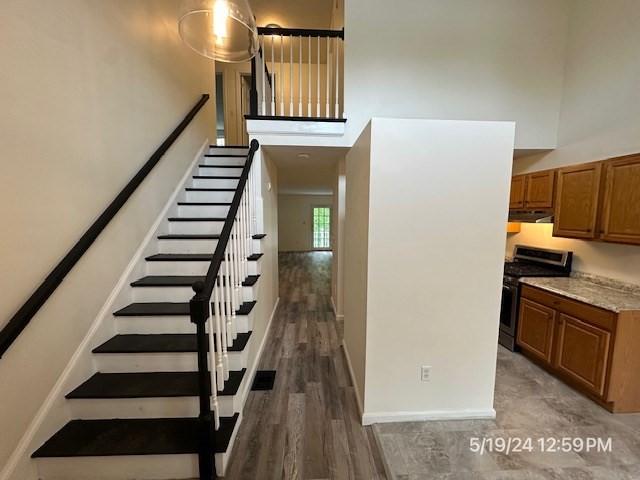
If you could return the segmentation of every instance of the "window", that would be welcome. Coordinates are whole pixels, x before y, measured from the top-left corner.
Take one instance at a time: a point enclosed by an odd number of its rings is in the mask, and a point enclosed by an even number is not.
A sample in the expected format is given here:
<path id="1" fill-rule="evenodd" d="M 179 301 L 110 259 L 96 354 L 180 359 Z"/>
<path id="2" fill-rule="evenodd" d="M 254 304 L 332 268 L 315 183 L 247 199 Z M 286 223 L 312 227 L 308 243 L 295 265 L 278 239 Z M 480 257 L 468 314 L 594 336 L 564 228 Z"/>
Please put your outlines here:
<path id="1" fill-rule="evenodd" d="M 313 249 L 330 249 L 330 207 L 313 207 Z"/>

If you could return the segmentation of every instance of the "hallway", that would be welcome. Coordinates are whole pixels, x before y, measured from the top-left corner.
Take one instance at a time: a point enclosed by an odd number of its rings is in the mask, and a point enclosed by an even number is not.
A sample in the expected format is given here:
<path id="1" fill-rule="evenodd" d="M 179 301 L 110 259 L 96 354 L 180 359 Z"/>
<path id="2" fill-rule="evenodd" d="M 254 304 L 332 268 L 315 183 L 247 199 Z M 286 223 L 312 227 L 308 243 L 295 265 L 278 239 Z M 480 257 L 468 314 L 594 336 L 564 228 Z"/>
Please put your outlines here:
<path id="1" fill-rule="evenodd" d="M 342 329 L 335 319 L 330 300 L 331 252 L 280 253 L 280 304 L 269 333 L 258 369 L 277 370 L 274 390 L 250 392 L 244 410 L 244 417 L 225 478 L 233 480 L 328 479 L 385 479 L 384 470 L 376 447 L 371 428 L 362 427 L 359 421 L 355 396 L 341 347 Z"/>

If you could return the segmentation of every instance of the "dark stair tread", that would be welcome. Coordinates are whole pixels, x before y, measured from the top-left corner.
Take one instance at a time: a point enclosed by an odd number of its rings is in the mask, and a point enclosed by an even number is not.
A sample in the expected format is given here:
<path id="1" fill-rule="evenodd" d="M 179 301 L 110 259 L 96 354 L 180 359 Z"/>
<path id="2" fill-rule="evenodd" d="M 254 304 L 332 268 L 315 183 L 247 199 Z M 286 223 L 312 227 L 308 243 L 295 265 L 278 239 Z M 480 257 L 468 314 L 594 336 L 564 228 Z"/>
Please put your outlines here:
<path id="1" fill-rule="evenodd" d="M 266 234 L 256 234 L 252 236 L 253 239 L 258 240 L 265 238 L 268 235 Z"/>
<path id="2" fill-rule="evenodd" d="M 206 159 L 207 158 L 246 158 L 248 154 L 205 154 Z"/>
<path id="3" fill-rule="evenodd" d="M 214 234 L 164 234 L 158 236 L 158 239 L 163 240 L 218 240 L 220 237 L 220 235 Z"/>
<path id="4" fill-rule="evenodd" d="M 200 163 L 199 168 L 218 168 L 239 169 L 243 169 L 245 165 L 219 165 L 221 164 L 214 165 L 209 165 L 201 164 Z"/>
<path id="5" fill-rule="evenodd" d="M 172 261 L 211 261 L 213 256 L 212 254 L 155 254 L 146 258 L 146 261 Z M 253 254 L 246 258 L 249 261 L 256 261 L 260 259 L 263 254 Z M 223 263 L 225 260 L 223 257 Z"/>
<path id="6" fill-rule="evenodd" d="M 98 372 L 67 395 L 67 399 L 102 399 L 131 398 L 182 397 L 194 397 L 199 395 L 198 372 L 155 372 L 133 373 L 104 373 Z M 225 396 L 234 396 L 237 392 L 247 369 L 236 371 L 231 371 L 222 391 L 218 390 L 218 395 Z"/>
<path id="7" fill-rule="evenodd" d="M 133 287 L 191 287 L 196 281 L 203 281 L 207 278 L 204 276 L 197 276 L 187 275 L 183 276 L 171 275 L 166 276 L 160 275 L 149 275 L 129 284 Z M 246 277 L 242 284 L 244 286 L 253 286 L 259 280 L 259 275 L 251 275 Z"/>
<path id="8" fill-rule="evenodd" d="M 125 455 L 153 455 L 196 454 L 198 450 L 198 418 L 165 418 L 147 419 L 140 419 L 74 420 L 70 421 L 33 454 L 32 458 L 55 457 L 115 456 Z M 220 417 L 220 429 L 215 432 L 215 453 L 222 453 L 226 451 L 238 419 L 239 413 L 231 417 Z"/>
<path id="9" fill-rule="evenodd" d="M 195 179 L 211 179 L 230 180 L 238 180 L 241 178 L 238 176 L 211 176 L 201 175 L 197 175 L 192 177 Z"/>
<path id="10" fill-rule="evenodd" d="M 168 220 L 170 222 L 222 222 L 226 221 L 226 218 L 222 217 L 169 217 Z"/>
<path id="11" fill-rule="evenodd" d="M 129 316 L 189 316 L 189 302 L 178 302 L 174 303 L 166 302 L 149 302 L 147 303 L 133 303 L 115 312 L 114 316 L 124 317 Z M 236 315 L 248 315 L 256 304 L 255 300 L 251 302 L 244 302 L 236 312 Z"/>
<path id="12" fill-rule="evenodd" d="M 92 353 L 101 354 L 156 353 L 193 353 L 197 352 L 197 340 L 195 332 L 194 334 L 119 334 L 94 349 Z M 251 335 L 251 331 L 247 333 L 239 333 L 232 346 L 228 348 L 228 352 L 239 352 L 243 351 L 247 344 Z"/>
<path id="13" fill-rule="evenodd" d="M 192 187 L 188 187 L 184 190 L 189 191 L 215 191 L 230 192 L 234 192 L 237 190 L 234 188 L 202 188 Z"/>
<path id="14" fill-rule="evenodd" d="M 232 202 L 178 202 L 177 205 L 180 206 L 230 206 Z"/>

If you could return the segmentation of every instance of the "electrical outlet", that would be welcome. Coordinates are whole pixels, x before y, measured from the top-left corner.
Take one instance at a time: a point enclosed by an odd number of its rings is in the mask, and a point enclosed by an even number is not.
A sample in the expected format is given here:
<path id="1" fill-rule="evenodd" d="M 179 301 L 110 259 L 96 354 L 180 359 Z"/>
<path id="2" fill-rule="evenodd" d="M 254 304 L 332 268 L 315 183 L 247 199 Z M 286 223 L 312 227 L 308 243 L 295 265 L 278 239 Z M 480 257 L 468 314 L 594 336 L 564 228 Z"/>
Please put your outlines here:
<path id="1" fill-rule="evenodd" d="M 421 381 L 424 382 L 430 382 L 431 378 L 431 366 L 422 366 L 421 371 Z"/>

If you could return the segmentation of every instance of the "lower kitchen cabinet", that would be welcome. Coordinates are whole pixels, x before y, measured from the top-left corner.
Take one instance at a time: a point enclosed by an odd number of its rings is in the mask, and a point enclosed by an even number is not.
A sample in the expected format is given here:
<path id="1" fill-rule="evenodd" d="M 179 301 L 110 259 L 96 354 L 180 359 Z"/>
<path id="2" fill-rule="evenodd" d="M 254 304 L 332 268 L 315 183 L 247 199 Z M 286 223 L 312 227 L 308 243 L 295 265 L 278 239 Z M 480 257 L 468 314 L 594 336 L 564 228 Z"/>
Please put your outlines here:
<path id="1" fill-rule="evenodd" d="M 628 312 L 614 313 L 530 286 L 524 285 L 521 294 L 517 342 L 523 354 L 585 394 L 609 410 L 618 413 L 640 412 L 640 348 L 640 312 Z"/>

